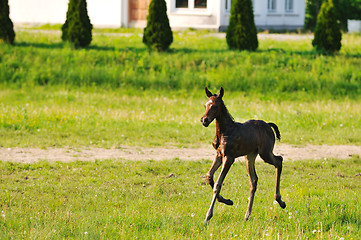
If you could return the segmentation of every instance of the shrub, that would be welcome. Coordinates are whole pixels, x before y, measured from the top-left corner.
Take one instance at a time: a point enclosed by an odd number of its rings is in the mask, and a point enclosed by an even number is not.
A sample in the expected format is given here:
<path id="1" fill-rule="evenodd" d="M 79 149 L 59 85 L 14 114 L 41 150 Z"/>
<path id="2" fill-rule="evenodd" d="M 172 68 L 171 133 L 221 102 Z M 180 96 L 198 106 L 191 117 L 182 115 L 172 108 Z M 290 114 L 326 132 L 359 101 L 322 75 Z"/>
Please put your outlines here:
<path id="1" fill-rule="evenodd" d="M 317 18 L 317 20 L 314 37 L 312 44 L 318 51 L 325 52 L 332 52 L 339 51 L 341 47 L 341 37 L 342 37 L 339 24 L 337 22 L 336 14 L 334 6 L 332 0 L 329 0 L 324 2 L 321 6 L 321 8 Z"/>
<path id="2" fill-rule="evenodd" d="M 257 30 L 254 21 L 254 17 L 252 4 L 252 0 L 234 0 L 232 2 L 230 19 L 228 29 L 227 27 L 226 37 L 227 43 L 230 49 L 248 50 L 253 51 L 257 49 L 258 47 Z"/>
<path id="3" fill-rule="evenodd" d="M 163 0 L 151 0 L 148 11 L 147 21 L 147 25 L 144 29 L 143 42 L 149 49 L 154 50 L 161 51 L 165 51 L 169 49 L 169 47 L 173 41 L 173 34 L 169 24 L 169 20 L 166 11 L 167 11 L 166 2 Z"/>
<path id="4" fill-rule="evenodd" d="M 92 25 L 89 18 L 87 11 L 87 5 L 86 0 L 70 0 L 68 6 L 67 17 L 65 22 L 62 28 L 62 37 L 63 41 L 68 41 L 72 43 L 77 47 L 85 47 L 89 45 L 92 40 Z"/>
<path id="5" fill-rule="evenodd" d="M 13 24 L 9 16 L 9 9 L 8 0 L 0 0 L 0 42 L 1 40 L 4 41 L 6 43 L 13 44 L 15 39 L 15 33 L 13 28 Z"/>

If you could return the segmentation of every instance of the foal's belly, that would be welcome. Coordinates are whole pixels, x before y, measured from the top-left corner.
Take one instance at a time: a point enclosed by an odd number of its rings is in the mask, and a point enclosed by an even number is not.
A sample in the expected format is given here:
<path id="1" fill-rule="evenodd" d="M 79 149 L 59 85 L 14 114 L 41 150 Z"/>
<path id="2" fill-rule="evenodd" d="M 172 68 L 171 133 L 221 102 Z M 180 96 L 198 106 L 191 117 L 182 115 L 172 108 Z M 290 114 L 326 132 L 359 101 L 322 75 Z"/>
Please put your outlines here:
<path id="1" fill-rule="evenodd" d="M 221 152 L 226 156 L 231 156 L 235 158 L 242 156 L 249 155 L 247 154 L 258 152 L 258 145 L 255 140 L 253 142 L 251 138 L 250 141 L 235 141 L 237 140 L 236 138 L 233 142 L 228 139 L 228 141 L 224 141 L 223 140 L 221 146 L 220 144 Z"/>

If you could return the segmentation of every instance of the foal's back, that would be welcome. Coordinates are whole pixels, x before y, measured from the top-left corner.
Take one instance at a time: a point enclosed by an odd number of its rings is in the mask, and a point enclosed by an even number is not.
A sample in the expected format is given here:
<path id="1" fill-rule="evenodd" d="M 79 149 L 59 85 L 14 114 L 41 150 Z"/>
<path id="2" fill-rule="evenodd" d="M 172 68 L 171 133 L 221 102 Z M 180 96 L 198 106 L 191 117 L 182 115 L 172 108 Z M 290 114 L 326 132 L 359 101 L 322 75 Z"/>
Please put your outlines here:
<path id="1" fill-rule="evenodd" d="M 262 149 L 266 148 L 272 151 L 275 143 L 275 136 L 270 125 L 262 120 L 250 120 L 243 123 L 236 122 L 233 128 L 226 132 L 223 137 L 223 144 L 225 148 L 225 152 L 234 156 L 235 158 L 241 156 L 247 155 L 250 153 L 258 153 Z"/>

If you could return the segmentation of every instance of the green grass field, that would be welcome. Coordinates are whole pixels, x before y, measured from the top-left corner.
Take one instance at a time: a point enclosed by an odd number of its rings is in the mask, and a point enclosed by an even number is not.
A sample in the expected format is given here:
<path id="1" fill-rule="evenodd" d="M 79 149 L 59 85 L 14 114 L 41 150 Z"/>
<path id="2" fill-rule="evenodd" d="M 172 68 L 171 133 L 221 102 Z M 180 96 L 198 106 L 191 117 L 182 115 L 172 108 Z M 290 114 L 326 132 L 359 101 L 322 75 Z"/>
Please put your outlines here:
<path id="1" fill-rule="evenodd" d="M 0 90 L 0 147 L 38 147 L 42 148 L 71 146 L 76 147 L 86 146 L 116 148 L 126 145 L 152 147 L 156 146 L 165 147 L 197 147 L 210 144 L 215 134 L 215 123 L 205 129 L 199 121 L 204 112 L 204 104 L 207 99 L 203 89 L 198 92 L 185 92 L 143 91 L 139 92 L 121 89 L 117 90 L 87 89 L 65 90 L 52 87 L 35 87 L 31 89 L 27 88 Z M 357 100 L 334 100 L 296 101 L 262 100 L 245 96 L 240 93 L 229 93 L 226 88 L 224 100 L 229 110 L 236 120 L 241 122 L 250 119 L 261 119 L 274 122 L 278 125 L 282 136 L 282 142 L 296 145 L 311 144 L 361 144 L 361 102 Z"/>
<path id="2" fill-rule="evenodd" d="M 259 49 L 255 52 L 228 51 L 224 38 L 215 37 L 213 32 L 201 31 L 174 32 L 175 40 L 169 53 L 150 53 L 142 43 L 139 30 L 124 35 L 119 33 L 111 34 L 107 31 L 96 31 L 91 47 L 87 49 L 75 50 L 60 41 L 60 33 L 52 30 L 43 32 L 31 31 L 17 31 L 16 46 L 0 45 L 0 147 L 22 146 L 26 147 L 77 146 L 118 147 L 122 145 L 195 147 L 210 143 L 214 129 L 203 129 L 199 123 L 205 101 L 204 86 L 216 91 L 223 85 L 225 89 L 225 102 L 237 122 L 257 118 L 275 122 L 279 125 L 285 143 L 296 144 L 361 144 L 361 121 L 360 117 L 361 75 L 360 63 L 361 51 L 361 35 L 344 35 L 342 51 L 334 56 L 320 56 L 312 49 L 311 39 L 291 41 L 261 40 Z"/>
<path id="3" fill-rule="evenodd" d="M 0 193 L 0 239 L 7 239 L 342 239 L 357 239 L 361 234 L 361 204 L 359 196 L 361 192 L 361 158 L 355 157 L 350 160 L 342 160 L 332 159 L 320 161 L 307 161 L 285 162 L 281 183 L 281 193 L 288 206 L 284 210 L 274 203 L 275 176 L 274 167 L 258 161 L 256 165 L 259 181 L 251 218 L 247 223 L 244 219 L 249 194 L 248 179 L 245 162 L 236 162 L 232 167 L 222 189 L 222 195 L 235 201 L 233 207 L 216 203 L 214 215 L 207 227 L 202 224 L 212 196 L 212 190 L 205 182 L 204 176 L 210 166 L 211 161 L 202 161 L 190 162 L 178 160 L 136 162 L 123 160 L 84 162 L 57 163 L 42 162 L 27 164 L 0 162 Z M 175 177 L 167 177 L 172 172 Z"/>
<path id="4" fill-rule="evenodd" d="M 205 129 L 200 123 L 200 118 L 204 113 L 205 85 L 215 93 L 222 85 L 225 90 L 224 101 L 235 120 L 261 119 L 274 122 L 279 126 L 284 143 L 299 145 L 310 144 L 361 144 L 361 34 L 343 35 L 341 52 L 333 56 L 318 55 L 312 48 L 311 39 L 293 41 L 261 40 L 259 49 L 255 52 L 228 51 L 225 40 L 207 31 L 175 32 L 171 51 L 166 53 L 150 53 L 142 43 L 139 30 L 96 30 L 90 48 L 75 50 L 61 42 L 58 27 L 46 26 L 34 31 L 16 31 L 16 46 L 0 45 L 0 147 L 32 147 L 37 148 L 60 147 L 92 147 L 117 148 L 126 145 L 145 147 L 197 147 L 211 144 L 215 131 L 215 123 Z M 0 161 L 0 239 L 245 239 L 356 239 L 361 235 L 360 182 L 361 164 L 360 155 L 348 160 L 331 159 L 285 162 L 280 191 L 288 207 L 284 210 L 273 204 L 275 177 L 273 166 L 257 163 L 259 183 L 251 219 L 247 223 L 244 219 L 249 191 L 245 162 L 237 162 L 232 168 L 222 189 L 223 195 L 235 201 L 234 207 L 216 204 L 214 217 L 206 227 L 202 223 L 211 200 L 212 191 L 203 178 L 211 164 L 209 160 L 190 162 L 174 159 L 159 161 L 134 162 L 122 159 L 88 162 L 41 162 L 25 164 Z M 165 178 L 172 172 L 176 177 Z"/>

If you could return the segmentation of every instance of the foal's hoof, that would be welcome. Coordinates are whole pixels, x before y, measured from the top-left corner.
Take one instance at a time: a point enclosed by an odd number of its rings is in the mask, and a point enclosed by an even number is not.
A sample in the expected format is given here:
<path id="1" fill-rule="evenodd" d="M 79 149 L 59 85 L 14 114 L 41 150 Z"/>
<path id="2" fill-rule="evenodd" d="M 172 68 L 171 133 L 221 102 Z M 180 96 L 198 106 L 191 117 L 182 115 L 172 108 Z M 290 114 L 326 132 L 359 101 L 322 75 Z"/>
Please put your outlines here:
<path id="1" fill-rule="evenodd" d="M 218 201 L 227 205 L 233 205 L 233 201 L 229 199 L 226 199 L 220 196 L 218 199 Z"/>
<path id="2" fill-rule="evenodd" d="M 280 200 L 281 201 L 278 201 L 279 204 L 281 208 L 284 208 L 282 209 L 286 208 L 286 203 Z"/>
<path id="3" fill-rule="evenodd" d="M 224 199 L 224 202 L 223 203 L 227 205 L 233 205 L 233 201 L 229 199 Z"/>
<path id="4" fill-rule="evenodd" d="M 213 215 L 214 214 L 210 215 L 207 215 L 205 220 L 204 220 L 203 224 L 206 225 L 208 224 Z"/>

